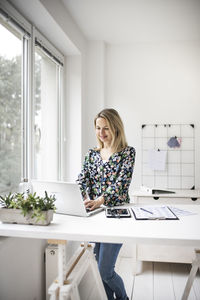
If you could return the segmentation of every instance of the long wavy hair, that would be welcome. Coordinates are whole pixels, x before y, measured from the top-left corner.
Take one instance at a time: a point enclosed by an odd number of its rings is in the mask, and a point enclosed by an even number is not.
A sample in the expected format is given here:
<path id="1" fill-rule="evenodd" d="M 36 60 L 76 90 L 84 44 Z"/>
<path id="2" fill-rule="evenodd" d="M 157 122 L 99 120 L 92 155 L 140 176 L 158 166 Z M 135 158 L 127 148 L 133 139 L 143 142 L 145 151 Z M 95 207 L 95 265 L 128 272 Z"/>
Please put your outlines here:
<path id="1" fill-rule="evenodd" d="M 94 120 L 94 125 L 96 129 L 96 122 L 98 118 L 104 118 L 108 123 L 109 127 L 111 131 L 112 141 L 111 146 L 114 152 L 118 152 L 123 150 L 126 146 L 127 148 L 127 143 L 124 130 L 124 126 L 122 121 L 118 113 L 115 109 L 109 108 L 105 109 L 104 109 L 97 114 Z M 99 145 L 98 150 L 101 150 L 103 147 L 104 146 L 102 141 L 97 137 L 98 147 Z"/>

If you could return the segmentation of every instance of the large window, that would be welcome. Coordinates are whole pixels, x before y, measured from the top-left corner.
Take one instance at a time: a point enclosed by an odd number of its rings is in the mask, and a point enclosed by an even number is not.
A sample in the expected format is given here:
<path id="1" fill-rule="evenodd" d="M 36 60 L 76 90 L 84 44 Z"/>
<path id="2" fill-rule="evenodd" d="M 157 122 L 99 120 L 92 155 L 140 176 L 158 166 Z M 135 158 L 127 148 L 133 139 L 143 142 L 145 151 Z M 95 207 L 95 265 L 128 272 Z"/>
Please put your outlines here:
<path id="1" fill-rule="evenodd" d="M 38 179 L 53 180 L 59 180 L 59 151 L 61 142 L 59 138 L 59 123 L 60 117 L 59 113 L 60 97 L 61 94 L 59 90 L 60 88 L 60 71 L 61 65 L 48 56 L 45 50 L 40 47 L 41 46 L 36 45 L 35 50 L 35 108 L 34 129 L 35 133 L 34 144 L 34 177 Z"/>
<path id="2" fill-rule="evenodd" d="M 22 84 L 22 73 L 21 69 L 22 63 L 22 38 L 20 34 L 11 27 L 1 21 L 0 24 L 0 34 L 1 38 L 0 51 L 0 191 L 3 192 L 15 190 L 21 179 L 21 169 L 22 163 L 21 156 L 22 148 L 21 150 L 22 118 L 22 92 L 21 88 Z"/>
<path id="3" fill-rule="evenodd" d="M 61 173 L 62 157 L 61 159 L 62 147 L 61 133 L 62 121 L 61 107 L 62 95 L 62 80 L 63 56 L 45 37 L 13 8 L 7 1 L 0 3 L 0 34 L 1 38 L 0 47 L 0 193 L 13 191 L 17 191 L 19 183 L 23 178 L 32 179 L 32 178 L 46 180 L 58 180 L 62 179 Z"/>

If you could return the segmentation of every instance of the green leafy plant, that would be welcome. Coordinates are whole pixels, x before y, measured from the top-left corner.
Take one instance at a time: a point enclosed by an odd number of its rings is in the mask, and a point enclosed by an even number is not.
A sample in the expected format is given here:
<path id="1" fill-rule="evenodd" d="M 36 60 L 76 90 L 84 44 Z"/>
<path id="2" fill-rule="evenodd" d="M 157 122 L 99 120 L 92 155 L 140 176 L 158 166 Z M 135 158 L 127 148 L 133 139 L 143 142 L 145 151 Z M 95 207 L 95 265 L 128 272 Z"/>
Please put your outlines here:
<path id="1" fill-rule="evenodd" d="M 45 196 L 43 197 L 37 196 L 36 193 L 31 194 L 31 193 L 26 194 L 22 193 L 9 194 L 4 196 L 0 196 L 0 204 L 4 207 L 10 209 L 20 209 L 22 212 L 25 217 L 28 213 L 31 213 L 31 218 L 36 218 L 36 221 L 43 220 L 44 216 L 43 212 L 46 211 L 51 210 L 55 211 L 55 199 L 56 201 L 55 195 L 50 195 L 49 197 L 46 191 L 45 192 Z"/>
<path id="2" fill-rule="evenodd" d="M 10 208 L 14 208 L 13 205 L 15 201 L 15 195 L 11 193 L 7 194 L 9 195 L 1 196 L 0 194 L 0 203 L 3 207 Z"/>

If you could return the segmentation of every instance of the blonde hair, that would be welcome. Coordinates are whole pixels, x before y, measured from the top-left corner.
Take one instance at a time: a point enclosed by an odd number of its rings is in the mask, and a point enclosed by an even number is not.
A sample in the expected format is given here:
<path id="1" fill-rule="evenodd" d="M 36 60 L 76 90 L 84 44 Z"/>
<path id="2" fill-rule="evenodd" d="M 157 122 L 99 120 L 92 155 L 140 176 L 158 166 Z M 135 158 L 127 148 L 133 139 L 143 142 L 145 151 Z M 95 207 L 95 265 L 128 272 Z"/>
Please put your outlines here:
<path id="1" fill-rule="evenodd" d="M 118 152 L 123 150 L 127 145 L 126 137 L 125 136 L 123 123 L 118 113 L 115 109 L 109 108 L 108 109 L 104 109 L 97 114 L 94 120 L 94 124 L 96 128 L 96 122 L 98 118 L 103 118 L 107 121 L 111 131 L 112 138 L 112 142 L 111 147 L 112 147 L 114 152 Z M 101 150 L 103 147 L 103 142 L 97 137 L 98 144 L 99 148 L 98 150 Z"/>

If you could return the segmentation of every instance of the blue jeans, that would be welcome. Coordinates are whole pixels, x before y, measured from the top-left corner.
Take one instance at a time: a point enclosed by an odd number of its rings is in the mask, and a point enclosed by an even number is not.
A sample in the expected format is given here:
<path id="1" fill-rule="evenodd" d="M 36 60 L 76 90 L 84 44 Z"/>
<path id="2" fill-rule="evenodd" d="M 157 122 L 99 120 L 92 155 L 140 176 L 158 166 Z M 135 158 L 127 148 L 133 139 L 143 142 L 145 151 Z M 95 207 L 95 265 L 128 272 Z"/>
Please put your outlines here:
<path id="1" fill-rule="evenodd" d="M 116 261 L 122 244 L 100 243 L 96 243 L 95 246 L 94 251 L 98 265 L 98 266 L 100 273 L 104 286 L 107 296 L 108 300 L 112 300 L 117 299 L 122 300 L 127 299 L 127 296 L 122 278 L 114 271 Z M 115 294 L 116 298 L 113 298 Z"/>

